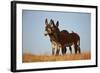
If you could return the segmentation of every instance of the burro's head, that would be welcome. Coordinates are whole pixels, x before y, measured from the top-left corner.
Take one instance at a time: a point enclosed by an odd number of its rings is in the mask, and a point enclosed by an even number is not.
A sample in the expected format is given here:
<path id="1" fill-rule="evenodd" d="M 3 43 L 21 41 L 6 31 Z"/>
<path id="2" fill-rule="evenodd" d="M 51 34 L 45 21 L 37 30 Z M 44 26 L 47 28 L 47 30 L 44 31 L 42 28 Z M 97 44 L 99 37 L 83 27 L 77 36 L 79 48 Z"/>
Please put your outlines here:
<path id="1" fill-rule="evenodd" d="M 45 36 L 49 35 L 53 35 L 55 32 L 59 30 L 58 27 L 59 26 L 59 22 L 57 21 L 56 25 L 54 22 L 55 21 L 51 19 L 49 23 L 47 17 L 45 20 L 45 30 L 44 34 Z"/>

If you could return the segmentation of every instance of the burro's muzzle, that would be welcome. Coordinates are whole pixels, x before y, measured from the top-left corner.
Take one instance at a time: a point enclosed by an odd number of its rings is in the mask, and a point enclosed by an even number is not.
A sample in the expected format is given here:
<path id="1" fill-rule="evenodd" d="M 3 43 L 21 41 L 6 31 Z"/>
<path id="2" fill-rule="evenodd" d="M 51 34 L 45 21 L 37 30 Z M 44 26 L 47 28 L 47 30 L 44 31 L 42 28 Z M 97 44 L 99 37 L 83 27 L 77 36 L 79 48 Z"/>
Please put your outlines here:
<path id="1" fill-rule="evenodd" d="M 48 35 L 47 31 L 45 31 L 44 34 L 46 37 Z"/>

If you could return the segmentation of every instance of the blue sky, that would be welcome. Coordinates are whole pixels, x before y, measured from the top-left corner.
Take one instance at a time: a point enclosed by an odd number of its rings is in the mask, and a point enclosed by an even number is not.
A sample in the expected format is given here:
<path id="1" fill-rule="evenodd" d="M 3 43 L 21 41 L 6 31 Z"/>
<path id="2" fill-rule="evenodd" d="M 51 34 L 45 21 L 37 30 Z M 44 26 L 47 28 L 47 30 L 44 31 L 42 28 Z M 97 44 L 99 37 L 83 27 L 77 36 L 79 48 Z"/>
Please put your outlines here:
<path id="1" fill-rule="evenodd" d="M 91 29 L 91 14 L 87 13 L 71 12 L 61 12 L 47 11 L 43 11 L 27 10 L 23 10 L 22 13 L 22 47 L 23 53 L 28 53 L 40 55 L 41 54 L 51 54 L 51 44 L 49 38 L 50 37 L 44 36 L 45 26 L 45 19 L 47 18 L 49 22 L 51 18 L 52 19 L 56 22 L 57 21 L 59 21 L 59 26 L 60 30 L 68 30 L 69 32 L 73 31 L 79 34 L 80 36 L 80 45 L 82 52 L 86 51 L 90 51 L 91 49 L 90 50 L 91 46 L 90 48 L 91 44 L 90 46 L 91 42 L 90 44 L 91 40 L 90 42 L 91 36 L 90 37 Z"/>

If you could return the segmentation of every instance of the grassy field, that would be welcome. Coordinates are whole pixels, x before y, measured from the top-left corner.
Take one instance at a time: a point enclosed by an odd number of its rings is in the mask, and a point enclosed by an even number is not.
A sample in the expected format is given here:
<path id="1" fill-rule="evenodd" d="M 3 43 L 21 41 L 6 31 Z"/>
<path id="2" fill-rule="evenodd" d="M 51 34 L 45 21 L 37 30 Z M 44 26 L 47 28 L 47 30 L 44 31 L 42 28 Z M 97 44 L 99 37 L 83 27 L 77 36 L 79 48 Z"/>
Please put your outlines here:
<path id="1" fill-rule="evenodd" d="M 39 62 L 52 61 L 63 61 L 76 60 L 84 60 L 91 59 L 91 54 L 89 53 L 83 53 L 79 54 L 68 54 L 61 56 L 57 55 L 59 56 L 55 56 L 51 55 L 52 56 L 44 55 L 37 55 L 27 54 L 23 54 L 23 59 L 22 59 L 24 63 L 33 62 Z"/>

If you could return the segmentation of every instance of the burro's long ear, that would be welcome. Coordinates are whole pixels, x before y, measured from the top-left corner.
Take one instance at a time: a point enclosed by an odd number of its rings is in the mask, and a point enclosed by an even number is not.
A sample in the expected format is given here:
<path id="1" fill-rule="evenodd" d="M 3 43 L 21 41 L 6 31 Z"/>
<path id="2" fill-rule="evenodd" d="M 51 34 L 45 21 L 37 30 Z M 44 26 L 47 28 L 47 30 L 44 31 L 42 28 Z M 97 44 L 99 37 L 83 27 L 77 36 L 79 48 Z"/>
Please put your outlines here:
<path id="1" fill-rule="evenodd" d="M 54 22 L 55 21 L 51 19 L 50 22 L 51 27 L 55 26 Z"/>
<path id="2" fill-rule="evenodd" d="M 54 24 L 54 22 L 51 18 L 50 23 L 50 24 Z"/>
<path id="3" fill-rule="evenodd" d="M 45 20 L 45 23 L 47 26 L 48 22 L 47 17 Z"/>
<path id="4" fill-rule="evenodd" d="M 56 25 L 58 28 L 59 24 L 59 21 L 57 21 Z"/>

